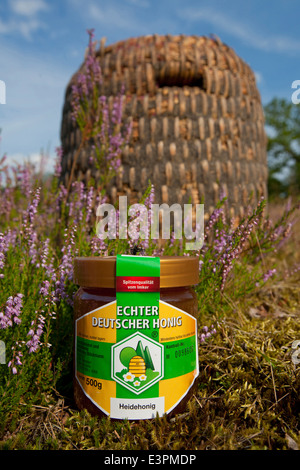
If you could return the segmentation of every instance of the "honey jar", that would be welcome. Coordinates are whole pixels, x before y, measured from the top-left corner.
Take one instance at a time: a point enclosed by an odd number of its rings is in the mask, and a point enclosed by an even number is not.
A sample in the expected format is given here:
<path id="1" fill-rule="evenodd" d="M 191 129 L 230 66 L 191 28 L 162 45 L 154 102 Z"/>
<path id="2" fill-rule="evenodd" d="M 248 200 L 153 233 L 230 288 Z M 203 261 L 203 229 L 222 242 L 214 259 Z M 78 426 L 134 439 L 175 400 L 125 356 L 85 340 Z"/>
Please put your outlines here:
<path id="1" fill-rule="evenodd" d="M 199 281 L 199 261 L 197 257 L 187 256 L 167 256 L 157 257 L 121 255 L 107 257 L 77 257 L 74 262 L 74 278 L 79 287 L 74 300 L 74 399 L 79 410 L 85 408 L 93 415 L 108 416 L 112 419 L 142 420 L 182 412 L 195 387 L 199 372 L 198 361 L 197 320 L 198 306 L 194 285 Z"/>

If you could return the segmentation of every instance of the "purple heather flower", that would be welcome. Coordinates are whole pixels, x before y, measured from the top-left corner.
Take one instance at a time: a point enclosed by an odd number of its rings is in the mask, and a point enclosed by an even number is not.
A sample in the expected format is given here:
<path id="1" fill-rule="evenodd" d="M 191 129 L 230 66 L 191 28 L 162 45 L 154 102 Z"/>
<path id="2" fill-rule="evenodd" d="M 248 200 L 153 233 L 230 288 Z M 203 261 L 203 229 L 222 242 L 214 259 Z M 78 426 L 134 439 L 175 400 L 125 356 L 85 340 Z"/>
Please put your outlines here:
<path id="1" fill-rule="evenodd" d="M 102 83 L 102 75 L 101 68 L 97 59 L 95 49 L 95 44 L 93 40 L 94 35 L 92 30 L 88 30 L 89 38 L 89 43 L 87 51 L 87 55 L 84 62 L 83 71 L 77 75 L 76 82 L 72 86 L 72 118 L 75 122 L 77 120 L 80 114 L 81 107 L 81 103 L 86 103 L 93 98 L 94 89 L 95 85 L 98 85 Z"/>
<path id="2" fill-rule="evenodd" d="M 155 200 L 155 189 L 153 184 L 152 183 L 149 194 L 145 199 L 144 203 L 147 208 L 150 209 L 151 209 L 151 205 L 154 204 Z"/>
<path id="3" fill-rule="evenodd" d="M 56 147 L 55 152 L 56 150 L 56 156 L 54 172 L 54 176 L 58 178 L 61 176 L 62 168 L 62 163 L 63 151 L 62 147 Z"/>
<path id="4" fill-rule="evenodd" d="M 43 315 L 39 315 L 37 321 L 38 319 L 38 324 L 35 332 L 34 329 L 35 328 L 31 328 L 27 334 L 27 336 L 30 336 L 31 338 L 26 344 L 27 348 L 29 349 L 29 353 L 35 352 L 38 348 L 41 343 L 40 341 L 41 335 L 42 335 L 45 321 L 45 317 Z M 34 320 L 30 326 L 34 326 Z"/>
<path id="5" fill-rule="evenodd" d="M 94 193 L 94 188 L 92 187 L 90 187 L 86 197 L 86 219 L 85 221 L 87 225 L 89 223 L 92 212 L 93 203 Z"/>
<path id="6" fill-rule="evenodd" d="M 13 326 L 13 323 L 17 324 L 21 324 L 20 312 L 21 314 L 22 304 L 23 294 L 18 293 L 15 297 L 11 296 L 7 299 L 4 312 L 0 312 L 0 329 L 5 329 Z"/>
<path id="7" fill-rule="evenodd" d="M 202 333 L 200 333 L 200 343 L 206 342 L 204 341 L 214 334 L 216 334 L 216 330 L 214 326 L 212 324 L 210 328 L 210 329 L 206 326 L 205 325 L 202 329 Z"/>
<path id="8" fill-rule="evenodd" d="M 34 228 L 34 222 L 37 212 L 37 208 L 39 203 L 40 197 L 41 188 L 38 188 L 35 192 L 32 201 L 28 205 L 27 209 L 24 213 L 23 218 L 23 225 L 24 237 L 27 242 L 28 248 L 29 248 L 28 252 L 32 263 L 35 263 L 37 258 L 37 234 Z"/>
<path id="9" fill-rule="evenodd" d="M 70 302 L 71 302 L 67 294 L 66 289 L 66 285 L 67 281 L 72 281 L 73 277 L 73 261 L 75 241 L 74 240 L 77 228 L 75 224 L 68 234 L 68 229 L 65 229 L 65 233 L 64 236 L 65 240 L 65 244 L 61 250 L 63 254 L 61 260 L 60 264 L 58 269 L 59 273 L 58 277 L 55 282 L 55 299 L 59 299 L 63 298 Z"/>
<path id="10" fill-rule="evenodd" d="M 223 210 L 222 208 L 218 208 L 214 210 L 210 216 L 208 221 L 205 227 L 204 234 L 205 241 L 207 239 L 211 229 L 213 228 L 217 221 L 219 219 L 223 212 Z"/>
<path id="11" fill-rule="evenodd" d="M 111 100 L 104 95 L 99 95 L 99 86 L 102 82 L 102 75 L 101 68 L 98 61 L 94 41 L 93 43 L 94 34 L 93 30 L 88 30 L 89 38 L 89 43 L 85 60 L 81 71 L 77 74 L 76 81 L 72 85 L 72 95 L 71 100 L 72 114 L 72 118 L 78 125 L 84 136 L 87 141 L 91 141 L 93 152 L 97 158 L 96 165 L 105 163 L 108 176 L 112 173 L 114 173 L 121 167 L 121 155 L 122 147 L 128 142 L 132 126 L 131 122 L 121 130 L 124 100 L 124 94 L 125 88 L 123 86 L 119 94 Z M 107 178 L 103 175 L 103 179 Z"/>
<path id="12" fill-rule="evenodd" d="M 44 280 L 46 281 L 43 281 L 43 285 L 40 288 L 40 292 L 39 290 L 40 294 L 44 297 L 47 297 L 49 293 L 50 282 L 48 280 Z"/>
<path id="13" fill-rule="evenodd" d="M 34 220 L 35 216 L 37 212 L 37 208 L 39 203 L 40 197 L 41 188 L 37 188 L 36 190 L 32 201 L 28 206 L 25 216 L 29 224 L 32 224 Z"/>
<path id="14" fill-rule="evenodd" d="M 93 255 L 107 256 L 107 241 L 102 239 L 97 236 L 94 236 L 91 240 L 91 250 Z"/>
<path id="15" fill-rule="evenodd" d="M 15 346 L 12 346 L 13 354 L 12 360 L 8 362 L 8 367 L 11 368 L 13 375 L 17 374 L 17 367 L 15 366 L 21 366 L 22 364 L 22 363 L 21 359 L 23 355 L 21 351 L 16 352 L 16 348 L 19 348 L 20 346 L 19 342 L 17 341 L 15 344 Z"/>
<path id="16" fill-rule="evenodd" d="M 0 214 L 6 217 L 7 221 L 9 219 L 11 211 L 13 207 L 14 201 L 14 188 L 12 187 L 6 187 L 1 191 L 0 198 Z M 1 178 L 0 179 L 0 185 L 1 183 Z M 1 172 L 0 171 L 0 175 L 1 177 Z"/>
<path id="17" fill-rule="evenodd" d="M 0 269 L 3 269 L 4 267 L 5 254 L 7 250 L 7 242 L 6 237 L 2 234 L 4 233 L 0 233 Z"/>
<path id="18" fill-rule="evenodd" d="M 12 362 L 11 360 L 8 364 L 8 368 L 9 367 L 13 368 L 11 370 L 14 375 L 16 375 L 18 372 L 16 367 L 14 366 L 12 366 Z"/>
<path id="19" fill-rule="evenodd" d="M 267 282 L 268 280 L 269 279 L 275 275 L 276 273 L 276 269 L 274 268 L 275 269 L 271 269 L 266 272 L 263 276 L 263 282 Z"/>
<path id="20" fill-rule="evenodd" d="M 13 168 L 14 175 L 17 185 L 20 186 L 21 191 L 27 199 L 31 196 L 30 195 L 32 188 L 32 180 L 34 167 L 29 163 L 24 163 L 23 165 L 19 165 L 15 168 Z"/>
<path id="21" fill-rule="evenodd" d="M 86 196 L 85 192 L 84 183 L 80 181 L 75 181 L 72 185 L 72 195 L 73 199 L 69 201 L 68 205 L 69 207 L 69 217 L 73 218 L 75 224 L 79 224 L 82 219 L 83 215 L 83 211 L 85 206 L 86 200 Z"/>
<path id="22" fill-rule="evenodd" d="M 222 265 L 221 272 L 221 276 L 222 280 L 220 290 L 223 291 L 225 286 L 225 283 L 230 271 L 233 267 L 234 262 L 242 252 L 242 251 L 250 236 L 254 228 L 258 223 L 261 214 L 254 214 L 248 221 L 239 225 L 236 229 L 227 239 L 227 245 L 224 251 L 220 253 L 220 257 L 219 261 Z"/>

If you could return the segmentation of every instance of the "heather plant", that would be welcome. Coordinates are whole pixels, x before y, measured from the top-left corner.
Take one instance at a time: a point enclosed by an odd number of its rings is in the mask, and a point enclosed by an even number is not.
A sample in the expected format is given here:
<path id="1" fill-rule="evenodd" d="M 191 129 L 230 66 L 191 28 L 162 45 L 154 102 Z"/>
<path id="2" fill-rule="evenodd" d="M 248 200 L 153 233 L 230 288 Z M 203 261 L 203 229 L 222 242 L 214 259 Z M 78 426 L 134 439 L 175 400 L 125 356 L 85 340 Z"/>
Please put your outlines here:
<path id="1" fill-rule="evenodd" d="M 20 213 L 20 219 L 19 227 L 15 224 L 1 234 L 2 246 L 0 314 L 0 324 L 1 338 L 6 347 L 7 367 L 1 369 L 1 379 L 0 384 L 2 400 L 2 409 L 13 407 L 19 404 L 14 399 L 24 396 L 29 389 L 32 395 L 41 394 L 49 385 L 51 358 L 49 338 L 51 331 L 51 324 L 56 315 L 56 306 L 54 300 L 54 287 L 48 263 L 51 255 L 48 251 L 46 240 L 42 241 L 37 232 L 36 222 L 38 206 L 40 198 L 40 189 L 31 195 L 31 199 L 26 209 Z M 38 357 L 35 355 L 39 351 Z"/>
<path id="2" fill-rule="evenodd" d="M 95 182 L 98 190 L 105 192 L 107 185 L 116 174 L 121 164 L 120 159 L 122 148 L 128 141 L 131 131 L 131 125 L 130 121 L 125 127 L 123 124 L 123 106 L 125 98 L 123 87 L 119 92 L 117 96 L 109 102 L 108 98 L 100 93 L 102 81 L 102 75 L 101 68 L 96 58 L 96 45 L 94 41 L 94 34 L 93 29 L 88 30 L 89 37 L 89 41 L 86 58 L 81 72 L 77 76 L 76 81 L 72 86 L 72 96 L 71 101 L 73 123 L 78 126 L 81 132 L 81 138 L 80 143 L 73 160 L 70 177 L 67 188 L 68 193 L 73 182 L 74 172 L 78 157 L 84 148 L 87 147 L 89 154 L 89 160 L 91 165 L 100 170 L 100 175 L 99 180 Z"/>

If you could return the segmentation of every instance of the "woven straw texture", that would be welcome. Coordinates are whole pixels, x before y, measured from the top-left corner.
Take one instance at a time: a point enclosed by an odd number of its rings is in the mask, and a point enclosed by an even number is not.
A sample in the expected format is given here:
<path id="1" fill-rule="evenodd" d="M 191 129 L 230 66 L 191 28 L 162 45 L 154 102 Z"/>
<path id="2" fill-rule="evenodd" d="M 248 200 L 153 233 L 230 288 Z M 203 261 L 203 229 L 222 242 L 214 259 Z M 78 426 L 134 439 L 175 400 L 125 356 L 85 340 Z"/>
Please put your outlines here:
<path id="1" fill-rule="evenodd" d="M 162 36 L 154 35 L 125 40 L 108 46 L 101 40 L 97 55 L 103 74 L 101 93 L 112 98 L 120 91 L 122 84 L 125 85 L 124 122 L 131 118 L 133 125 L 131 139 L 123 151 L 120 172 L 108 189 L 108 196 L 113 203 L 119 195 L 127 195 L 131 204 L 137 202 L 147 187 L 149 180 L 155 185 L 156 203 L 205 203 L 205 213 L 210 213 L 222 195 L 226 195 L 232 216 L 242 217 L 252 193 L 254 205 L 260 195 L 266 196 L 267 170 L 266 139 L 262 106 L 253 71 L 232 49 L 216 38 L 193 36 Z M 71 120 L 70 107 L 71 85 L 76 77 L 77 71 L 67 87 L 62 119 L 61 138 L 64 154 L 62 164 L 64 182 L 68 181 L 75 152 L 79 145 L 80 133 Z M 75 173 L 76 179 L 86 180 L 92 175 L 97 179 L 99 175 L 89 162 L 89 149 L 82 152 L 76 166 Z"/>

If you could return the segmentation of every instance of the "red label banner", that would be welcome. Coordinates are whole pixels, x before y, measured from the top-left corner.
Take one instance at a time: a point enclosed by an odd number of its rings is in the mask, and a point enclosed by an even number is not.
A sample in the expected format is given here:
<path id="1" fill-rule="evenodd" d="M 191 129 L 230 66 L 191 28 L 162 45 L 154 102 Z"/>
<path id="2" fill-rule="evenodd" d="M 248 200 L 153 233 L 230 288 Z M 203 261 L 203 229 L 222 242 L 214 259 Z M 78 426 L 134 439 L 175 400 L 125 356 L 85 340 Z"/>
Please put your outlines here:
<path id="1" fill-rule="evenodd" d="M 160 277 L 152 277 L 146 276 L 148 277 L 136 276 L 117 276 L 116 281 L 116 288 L 117 292 L 159 292 L 160 288 Z"/>

